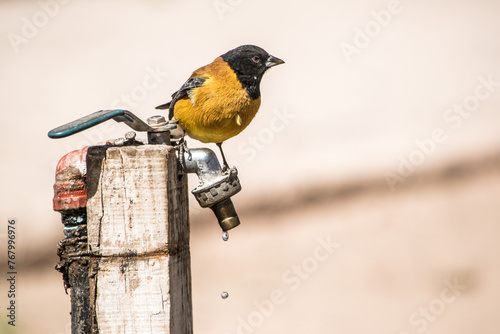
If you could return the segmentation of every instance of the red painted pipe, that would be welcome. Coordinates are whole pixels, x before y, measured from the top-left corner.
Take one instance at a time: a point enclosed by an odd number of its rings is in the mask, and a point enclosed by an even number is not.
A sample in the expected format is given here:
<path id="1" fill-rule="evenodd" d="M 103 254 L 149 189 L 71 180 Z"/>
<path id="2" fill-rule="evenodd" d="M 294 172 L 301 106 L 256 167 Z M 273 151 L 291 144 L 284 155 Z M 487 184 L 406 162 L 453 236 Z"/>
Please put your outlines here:
<path id="1" fill-rule="evenodd" d="M 55 268 L 62 273 L 65 290 L 71 287 L 71 307 L 72 333 L 80 333 L 84 334 L 91 333 L 90 310 L 89 272 L 89 261 L 87 251 L 86 207 L 87 203 L 86 167 L 87 147 L 78 150 L 72 151 L 61 158 L 56 167 L 56 177 L 54 188 L 53 209 L 61 213 L 65 238 L 59 243 L 57 253 L 60 259 Z"/>
<path id="2" fill-rule="evenodd" d="M 87 201 L 86 172 L 86 157 L 89 145 L 79 150 L 72 151 L 61 158 L 56 167 L 56 180 L 54 187 L 53 209 L 56 211 L 63 211 L 77 209 L 86 207 Z"/>

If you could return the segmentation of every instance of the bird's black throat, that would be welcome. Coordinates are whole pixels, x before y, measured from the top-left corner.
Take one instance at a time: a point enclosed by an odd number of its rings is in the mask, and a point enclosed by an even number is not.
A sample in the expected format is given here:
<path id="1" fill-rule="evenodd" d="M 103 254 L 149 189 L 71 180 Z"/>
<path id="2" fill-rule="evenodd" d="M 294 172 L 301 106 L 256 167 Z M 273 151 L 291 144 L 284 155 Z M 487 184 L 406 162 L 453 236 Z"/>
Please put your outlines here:
<path id="1" fill-rule="evenodd" d="M 262 78 L 262 75 L 259 77 L 248 75 L 243 74 L 236 72 L 237 77 L 240 82 L 241 83 L 243 88 L 245 88 L 249 96 L 252 100 L 254 100 L 260 97 L 261 93 L 260 92 L 260 82 Z"/>

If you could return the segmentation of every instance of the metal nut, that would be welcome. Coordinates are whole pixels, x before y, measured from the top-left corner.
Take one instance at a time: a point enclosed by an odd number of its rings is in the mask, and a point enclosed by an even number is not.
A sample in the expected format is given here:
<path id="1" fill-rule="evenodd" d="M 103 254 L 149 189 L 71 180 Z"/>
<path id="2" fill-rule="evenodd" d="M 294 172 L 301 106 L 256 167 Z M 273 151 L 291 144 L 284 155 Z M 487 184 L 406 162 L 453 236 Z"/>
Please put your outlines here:
<path id="1" fill-rule="evenodd" d="M 125 138 L 126 140 L 131 141 L 135 139 L 136 137 L 136 132 L 132 131 L 130 131 L 125 134 Z"/>
<path id="2" fill-rule="evenodd" d="M 159 115 L 155 115 L 148 118 L 147 121 L 148 125 L 155 127 L 163 126 L 167 124 L 167 122 L 164 116 Z"/>

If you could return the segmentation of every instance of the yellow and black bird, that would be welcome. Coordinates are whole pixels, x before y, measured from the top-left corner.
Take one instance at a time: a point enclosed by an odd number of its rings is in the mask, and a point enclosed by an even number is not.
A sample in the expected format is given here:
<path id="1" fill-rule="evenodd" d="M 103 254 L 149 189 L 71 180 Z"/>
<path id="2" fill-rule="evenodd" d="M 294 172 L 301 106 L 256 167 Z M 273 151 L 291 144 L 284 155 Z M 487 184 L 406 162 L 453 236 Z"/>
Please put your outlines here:
<path id="1" fill-rule="evenodd" d="M 284 61 L 271 55 L 261 48 L 254 45 L 242 45 L 218 57 L 211 63 L 196 70 L 180 89 L 173 94 L 170 102 L 159 106 L 155 109 L 169 109 L 169 119 L 177 120 L 182 129 L 191 137 L 205 143 L 216 143 L 221 152 L 225 170 L 228 166 L 222 149 L 222 143 L 228 139 L 238 134 L 247 127 L 258 111 L 261 102 L 260 83 L 264 74 L 269 68 L 284 63 Z"/>

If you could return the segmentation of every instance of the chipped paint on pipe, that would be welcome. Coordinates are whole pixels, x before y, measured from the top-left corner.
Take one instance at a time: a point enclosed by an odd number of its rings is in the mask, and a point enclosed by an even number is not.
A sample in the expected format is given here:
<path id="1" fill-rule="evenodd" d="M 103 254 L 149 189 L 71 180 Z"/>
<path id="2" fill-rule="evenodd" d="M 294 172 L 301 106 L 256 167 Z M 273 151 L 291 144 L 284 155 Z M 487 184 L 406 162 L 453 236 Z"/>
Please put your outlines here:
<path id="1" fill-rule="evenodd" d="M 72 151 L 61 158 L 56 167 L 56 179 L 54 187 L 53 209 L 56 211 L 63 211 L 77 209 L 86 207 L 87 201 L 87 190 L 85 181 L 86 175 L 86 158 L 88 146 L 78 150 Z"/>
<path id="2" fill-rule="evenodd" d="M 71 307 L 72 333 L 91 333 L 90 310 L 89 269 L 89 261 L 87 251 L 87 220 L 86 211 L 87 201 L 86 168 L 87 146 L 79 150 L 72 151 L 61 158 L 57 165 L 54 188 L 53 209 L 60 212 L 63 225 L 65 238 L 59 243 L 57 253 L 60 259 L 55 269 L 62 273 L 65 290 L 71 287 Z"/>

